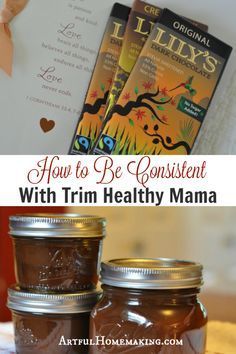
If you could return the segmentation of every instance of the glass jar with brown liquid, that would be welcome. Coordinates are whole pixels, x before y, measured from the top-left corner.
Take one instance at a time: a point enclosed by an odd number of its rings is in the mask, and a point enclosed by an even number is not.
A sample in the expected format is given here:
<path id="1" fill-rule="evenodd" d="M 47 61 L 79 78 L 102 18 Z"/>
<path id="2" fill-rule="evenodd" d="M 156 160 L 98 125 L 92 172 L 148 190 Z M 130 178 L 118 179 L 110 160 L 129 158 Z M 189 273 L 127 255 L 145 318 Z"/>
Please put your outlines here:
<path id="1" fill-rule="evenodd" d="M 8 307 L 11 308 L 14 327 L 16 354 L 64 354 L 69 353 L 88 354 L 89 332 L 89 319 L 90 313 L 102 294 L 101 289 L 97 289 L 73 294 L 40 294 L 25 292 L 14 286 L 8 290 Z"/>
<path id="2" fill-rule="evenodd" d="M 49 214 L 41 214 L 39 215 L 20 215 L 10 217 L 10 234 L 13 240 L 13 244 L 15 256 L 15 270 L 17 282 L 21 289 L 26 290 L 40 292 L 52 292 L 63 293 L 74 292 L 96 288 L 99 274 L 103 239 L 105 236 L 105 219 L 101 217 L 72 214 L 63 214 L 59 215 Z"/>
<path id="3" fill-rule="evenodd" d="M 92 311 L 90 321 L 90 336 L 96 343 L 96 336 L 100 338 L 95 346 L 90 347 L 90 354 L 116 354 L 120 353 L 135 354 L 205 354 L 207 316 L 206 311 L 198 299 L 198 295 L 202 282 L 202 266 L 196 263 L 167 259 L 121 259 L 108 262 L 102 264 L 101 280 L 104 293 L 102 298 Z"/>

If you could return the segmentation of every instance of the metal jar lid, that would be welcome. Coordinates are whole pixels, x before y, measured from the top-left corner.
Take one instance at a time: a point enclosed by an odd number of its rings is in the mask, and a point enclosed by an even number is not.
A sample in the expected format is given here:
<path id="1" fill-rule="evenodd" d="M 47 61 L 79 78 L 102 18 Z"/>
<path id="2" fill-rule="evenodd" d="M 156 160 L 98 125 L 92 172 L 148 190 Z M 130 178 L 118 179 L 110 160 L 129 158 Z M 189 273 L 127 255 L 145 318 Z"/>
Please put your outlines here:
<path id="1" fill-rule="evenodd" d="M 192 262 L 172 259 L 163 259 L 123 259 L 113 260 L 102 263 L 101 270 L 101 283 L 108 285 L 118 287 L 138 289 L 158 289 L 162 290 L 169 289 L 179 289 L 198 288 L 202 286 L 203 282 L 202 274 L 203 268 L 201 264 Z"/>
<path id="2" fill-rule="evenodd" d="M 71 294 L 40 294 L 27 292 L 23 291 L 17 286 L 13 286 L 8 289 L 8 308 L 12 310 L 29 313 L 42 314 L 71 314 L 91 312 L 93 308 L 100 299 L 102 295 L 102 291 L 100 287 L 95 290 Z"/>
<path id="3" fill-rule="evenodd" d="M 9 218 L 10 226 L 10 235 L 18 237 L 55 237 L 59 238 L 74 237 L 84 238 L 105 237 L 106 218 L 88 215 L 72 214 L 25 214 L 21 215 L 12 216 Z"/>

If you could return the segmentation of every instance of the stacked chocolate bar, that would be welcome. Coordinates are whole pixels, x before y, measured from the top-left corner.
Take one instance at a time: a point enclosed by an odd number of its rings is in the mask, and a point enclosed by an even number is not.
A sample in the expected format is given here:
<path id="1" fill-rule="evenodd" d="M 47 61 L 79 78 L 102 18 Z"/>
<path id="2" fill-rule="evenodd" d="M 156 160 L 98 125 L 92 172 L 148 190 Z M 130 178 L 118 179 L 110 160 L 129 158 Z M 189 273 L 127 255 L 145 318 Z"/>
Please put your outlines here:
<path id="1" fill-rule="evenodd" d="M 121 155 L 181 155 L 190 154 L 220 79 L 222 75 L 232 50 L 231 47 L 209 34 L 207 26 L 196 21 L 187 19 L 174 13 L 168 9 L 163 10 L 144 1 L 136 0 L 131 10 L 119 4 L 114 5 L 105 33 L 97 61 L 79 121 L 77 129 L 71 145 L 70 154 Z"/>

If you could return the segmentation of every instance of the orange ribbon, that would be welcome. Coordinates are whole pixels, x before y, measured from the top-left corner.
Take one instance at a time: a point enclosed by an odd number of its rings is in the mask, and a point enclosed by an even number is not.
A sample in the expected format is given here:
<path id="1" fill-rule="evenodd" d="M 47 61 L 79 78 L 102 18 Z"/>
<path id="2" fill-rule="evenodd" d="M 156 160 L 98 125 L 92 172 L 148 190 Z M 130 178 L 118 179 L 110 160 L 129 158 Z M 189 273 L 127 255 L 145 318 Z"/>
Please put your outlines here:
<path id="1" fill-rule="evenodd" d="M 9 26 L 10 21 L 23 10 L 29 0 L 4 0 L 3 8 L 0 11 L 0 68 L 2 69 L 10 76 L 12 75 L 13 53 L 13 44 L 11 36 L 11 32 Z"/>

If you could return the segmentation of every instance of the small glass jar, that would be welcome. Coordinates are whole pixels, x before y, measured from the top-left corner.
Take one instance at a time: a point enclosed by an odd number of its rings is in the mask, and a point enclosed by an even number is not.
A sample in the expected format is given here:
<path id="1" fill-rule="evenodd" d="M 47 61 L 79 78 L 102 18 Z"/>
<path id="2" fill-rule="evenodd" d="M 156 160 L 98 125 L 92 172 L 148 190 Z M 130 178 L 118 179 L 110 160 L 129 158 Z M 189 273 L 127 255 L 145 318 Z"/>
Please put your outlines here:
<path id="1" fill-rule="evenodd" d="M 14 326 L 16 354 L 51 354 L 55 353 L 59 354 L 70 353 L 88 354 L 89 327 L 89 320 L 90 312 L 100 298 L 102 293 L 101 289 L 94 290 L 73 294 L 61 294 L 53 295 L 30 293 L 21 291 L 18 287 L 14 286 L 8 290 L 8 306 L 12 312 Z"/>
<path id="2" fill-rule="evenodd" d="M 74 292 L 96 288 L 99 273 L 102 247 L 102 241 L 105 236 L 105 219 L 93 216 L 71 215 L 58 215 L 43 214 L 39 215 L 30 215 L 14 216 L 10 217 L 10 233 L 12 237 L 15 257 L 15 267 L 16 279 L 21 289 L 30 291 L 43 292 L 54 292 L 63 293 Z"/>
<path id="3" fill-rule="evenodd" d="M 207 315 L 205 309 L 197 298 L 202 282 L 202 266 L 196 263 L 166 259 L 120 259 L 102 263 L 101 281 L 104 293 L 102 298 L 92 311 L 90 321 L 90 337 L 95 342 L 97 335 L 100 339 L 96 345 L 90 348 L 89 354 L 116 354 L 120 353 L 139 354 L 197 354 L 205 354 Z"/>

